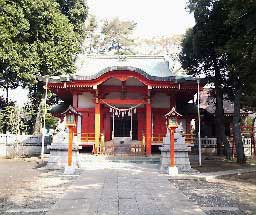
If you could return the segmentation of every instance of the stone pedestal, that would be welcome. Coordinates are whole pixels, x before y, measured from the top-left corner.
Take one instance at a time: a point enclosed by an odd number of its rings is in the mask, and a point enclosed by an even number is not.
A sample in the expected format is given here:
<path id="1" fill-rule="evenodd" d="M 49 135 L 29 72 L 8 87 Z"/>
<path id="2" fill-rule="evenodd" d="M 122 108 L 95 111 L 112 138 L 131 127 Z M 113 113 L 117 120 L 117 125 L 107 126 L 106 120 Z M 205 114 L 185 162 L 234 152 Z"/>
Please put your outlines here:
<path id="1" fill-rule="evenodd" d="M 47 147 L 50 151 L 50 154 L 46 168 L 50 169 L 63 169 L 67 166 L 68 162 L 68 131 L 65 127 L 65 125 L 60 124 L 58 132 L 53 136 L 53 139 L 52 144 Z M 72 167 L 77 169 L 80 165 L 79 152 L 79 145 L 76 139 L 78 138 L 74 137 L 73 139 L 72 156 Z M 71 172 L 70 168 L 69 167 L 66 171 Z"/>
<path id="2" fill-rule="evenodd" d="M 49 146 L 48 147 L 49 151 L 50 149 L 50 155 L 48 160 L 47 167 L 49 169 L 62 169 L 66 167 L 68 162 L 68 144 L 66 143 L 56 143 Z M 80 165 L 79 152 L 79 147 L 75 144 L 73 145 L 72 154 L 72 166 L 76 168 L 78 168 Z"/>
<path id="3" fill-rule="evenodd" d="M 75 172 L 75 167 L 73 166 L 65 166 L 64 173 L 66 175 L 73 175 Z"/>
<path id="4" fill-rule="evenodd" d="M 171 176 L 177 176 L 178 174 L 178 168 L 176 166 L 172 167 L 169 166 L 168 170 L 168 174 Z"/>
<path id="5" fill-rule="evenodd" d="M 114 137 L 113 142 L 115 144 L 129 144 L 132 140 L 132 138 L 130 137 Z"/>
<path id="6" fill-rule="evenodd" d="M 174 145 L 175 157 L 175 165 L 177 168 L 179 173 L 191 171 L 191 168 L 188 153 L 191 149 L 185 143 L 185 137 L 182 136 L 182 128 L 179 126 L 176 130 L 174 135 L 175 147 Z M 163 145 L 160 149 L 161 153 L 161 162 L 160 171 L 169 174 L 170 158 L 170 133 L 168 129 L 166 137 L 164 138 Z"/>

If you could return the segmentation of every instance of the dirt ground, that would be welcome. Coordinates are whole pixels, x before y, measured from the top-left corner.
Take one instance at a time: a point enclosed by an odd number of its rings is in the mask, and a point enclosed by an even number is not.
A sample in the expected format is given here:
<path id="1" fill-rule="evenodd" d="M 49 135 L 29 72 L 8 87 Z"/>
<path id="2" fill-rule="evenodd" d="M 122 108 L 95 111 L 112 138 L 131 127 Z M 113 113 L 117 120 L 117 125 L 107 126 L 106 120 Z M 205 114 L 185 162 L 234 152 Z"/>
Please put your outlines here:
<path id="1" fill-rule="evenodd" d="M 238 175 L 231 175 L 223 177 L 219 179 L 212 179 L 207 181 L 201 180 L 178 180 L 173 182 L 177 188 L 181 190 L 184 194 L 194 201 L 204 210 L 206 214 L 213 215 L 225 214 L 230 215 L 256 214 L 256 172 L 251 172 Z M 202 161 L 202 167 L 198 167 L 197 162 L 193 162 L 192 165 L 193 167 L 201 172 L 211 172 L 246 168 L 250 168 L 255 171 L 256 169 L 255 161 L 248 161 L 248 164 L 240 165 L 235 162 L 228 162 L 222 157 L 212 157 L 210 158 L 204 157 Z"/>
<path id="2" fill-rule="evenodd" d="M 71 183 L 77 177 L 67 177 L 62 175 L 62 172 L 58 171 L 50 171 L 46 170 L 42 167 L 43 165 L 38 158 L 30 158 L 26 159 L 0 159 L 0 214 L 7 215 L 11 214 L 28 215 L 41 215 L 45 214 L 48 209 L 52 207 L 55 202 L 62 196 L 65 190 Z"/>
<path id="3" fill-rule="evenodd" d="M 237 161 L 226 161 L 224 156 L 203 156 L 202 159 L 202 165 L 200 168 L 198 165 L 198 161 L 194 158 L 197 158 L 197 155 L 192 155 L 190 159 L 191 161 L 191 166 L 201 172 L 212 172 L 229 170 L 236 169 L 251 168 L 255 168 L 256 170 L 256 160 L 248 160 L 246 164 L 239 164 L 235 162 Z"/>

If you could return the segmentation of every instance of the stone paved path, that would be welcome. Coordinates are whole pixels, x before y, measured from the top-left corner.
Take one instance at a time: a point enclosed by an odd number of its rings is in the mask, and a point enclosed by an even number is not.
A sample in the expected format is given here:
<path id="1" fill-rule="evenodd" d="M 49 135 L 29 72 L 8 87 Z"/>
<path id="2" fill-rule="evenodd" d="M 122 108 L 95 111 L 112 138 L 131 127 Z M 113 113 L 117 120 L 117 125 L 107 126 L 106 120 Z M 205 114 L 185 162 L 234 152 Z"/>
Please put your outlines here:
<path id="1" fill-rule="evenodd" d="M 113 163 L 98 159 L 100 160 L 85 163 L 81 174 L 74 184 L 69 187 L 62 199 L 61 198 L 47 214 L 48 215 L 81 215 L 79 214 L 98 215 L 169 215 L 188 214 L 199 215 L 204 214 L 201 209 L 189 200 L 168 181 L 168 176 L 159 174 L 159 173 L 155 165 L 130 164 Z"/>

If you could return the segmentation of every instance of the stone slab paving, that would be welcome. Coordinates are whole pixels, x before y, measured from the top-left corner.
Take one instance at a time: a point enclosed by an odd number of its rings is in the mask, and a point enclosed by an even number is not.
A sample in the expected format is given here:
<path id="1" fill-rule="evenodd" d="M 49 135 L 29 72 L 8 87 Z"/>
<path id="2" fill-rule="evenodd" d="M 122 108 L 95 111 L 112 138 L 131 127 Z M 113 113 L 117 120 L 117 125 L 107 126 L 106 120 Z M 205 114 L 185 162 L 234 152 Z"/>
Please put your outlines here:
<path id="1" fill-rule="evenodd" d="M 150 164 L 126 164 L 109 162 L 105 160 L 97 159 L 95 161 L 83 163 L 83 169 L 81 174 L 77 180 L 70 186 L 63 197 L 56 203 L 52 209 L 48 211 L 47 215 L 66 215 L 70 214 L 75 215 L 85 214 L 92 215 L 181 215 L 185 214 L 202 215 L 204 214 L 200 208 L 189 200 L 168 181 L 168 175 L 161 175 L 158 171 L 158 166 Z"/>

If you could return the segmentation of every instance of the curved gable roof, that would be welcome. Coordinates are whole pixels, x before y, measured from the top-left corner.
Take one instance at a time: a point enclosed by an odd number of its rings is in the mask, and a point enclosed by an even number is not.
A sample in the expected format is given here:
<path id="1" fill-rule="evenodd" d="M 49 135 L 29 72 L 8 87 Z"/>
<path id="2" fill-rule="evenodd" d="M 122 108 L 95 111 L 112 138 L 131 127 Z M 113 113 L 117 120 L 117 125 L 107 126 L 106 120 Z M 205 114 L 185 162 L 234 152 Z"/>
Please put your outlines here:
<path id="1" fill-rule="evenodd" d="M 75 75 L 78 79 L 89 80 L 97 78 L 102 75 L 110 71 L 128 71 L 126 70 L 133 71 L 139 73 L 144 76 L 148 79 L 155 80 L 168 80 L 173 79 L 173 75 L 169 68 L 169 64 L 163 57 L 159 56 L 152 56 L 148 57 L 144 56 L 118 56 L 96 57 L 87 57 L 84 55 L 79 55 L 76 63 L 77 71 Z"/>
<path id="2" fill-rule="evenodd" d="M 111 71 L 116 71 L 121 72 L 132 71 L 138 73 L 146 78 L 146 79 L 156 81 L 169 81 L 183 83 L 181 82 L 193 81 L 197 80 L 191 76 L 178 74 L 170 70 L 169 66 L 169 62 L 162 56 L 89 56 L 84 54 L 80 54 L 77 58 L 75 63 L 76 69 L 76 73 L 72 74 L 56 76 L 51 76 L 48 82 L 57 82 L 66 81 L 85 80 L 87 81 L 94 80 L 107 73 Z M 45 77 L 38 77 L 43 80 Z"/>

